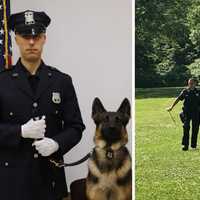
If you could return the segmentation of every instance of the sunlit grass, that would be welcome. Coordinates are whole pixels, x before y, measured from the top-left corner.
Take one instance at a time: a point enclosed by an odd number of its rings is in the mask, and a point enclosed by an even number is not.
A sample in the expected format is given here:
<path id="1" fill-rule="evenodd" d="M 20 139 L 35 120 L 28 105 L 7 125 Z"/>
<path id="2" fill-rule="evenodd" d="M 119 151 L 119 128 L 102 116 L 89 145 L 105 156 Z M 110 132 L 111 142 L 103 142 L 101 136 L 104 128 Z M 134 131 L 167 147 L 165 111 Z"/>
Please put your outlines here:
<path id="1" fill-rule="evenodd" d="M 163 89 L 158 89 L 156 98 L 142 98 L 136 99 L 136 200 L 200 200 L 200 150 L 184 152 L 181 149 L 182 129 L 182 125 L 177 114 L 181 111 L 182 103 L 180 102 L 171 113 L 177 124 L 174 124 L 169 114 L 165 109 L 167 107 L 173 102 L 174 97 L 166 98 L 166 90 L 164 96 L 161 90 Z M 145 93 L 146 97 L 151 96 L 149 93 Z M 158 90 L 160 90 L 160 99 L 158 94 Z M 170 88 L 168 91 L 171 97 Z M 177 90 L 177 95 L 180 90 Z M 174 88 L 173 90 L 175 95 Z"/>

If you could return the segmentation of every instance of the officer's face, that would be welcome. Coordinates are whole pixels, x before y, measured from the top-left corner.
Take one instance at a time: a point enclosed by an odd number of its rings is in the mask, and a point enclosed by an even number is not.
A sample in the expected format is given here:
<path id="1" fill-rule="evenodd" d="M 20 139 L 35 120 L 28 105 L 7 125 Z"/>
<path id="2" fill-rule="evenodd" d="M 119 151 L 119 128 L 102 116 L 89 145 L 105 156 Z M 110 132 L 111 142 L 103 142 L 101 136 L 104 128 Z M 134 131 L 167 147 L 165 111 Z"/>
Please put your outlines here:
<path id="1" fill-rule="evenodd" d="M 188 83 L 188 87 L 190 88 L 194 88 L 196 86 L 196 82 L 192 80 L 189 80 Z"/>
<path id="2" fill-rule="evenodd" d="M 25 60 L 29 62 L 35 62 L 41 59 L 42 50 L 46 40 L 46 35 L 43 33 L 40 34 L 36 36 L 22 36 L 18 34 L 17 33 L 15 39 L 20 51 L 21 55 L 21 57 Z"/>

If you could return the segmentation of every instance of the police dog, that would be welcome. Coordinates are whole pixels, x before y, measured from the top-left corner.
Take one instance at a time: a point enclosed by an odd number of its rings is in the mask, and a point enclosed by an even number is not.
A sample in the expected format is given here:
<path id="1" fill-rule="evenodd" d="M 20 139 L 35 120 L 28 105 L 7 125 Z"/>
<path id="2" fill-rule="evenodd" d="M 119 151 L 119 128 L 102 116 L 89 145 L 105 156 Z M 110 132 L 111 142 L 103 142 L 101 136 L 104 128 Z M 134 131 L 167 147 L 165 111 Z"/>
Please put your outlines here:
<path id="1" fill-rule="evenodd" d="M 128 99 L 124 99 L 119 108 L 116 112 L 107 112 L 99 99 L 95 98 L 92 108 L 92 117 L 96 125 L 96 131 L 94 139 L 95 147 L 92 153 L 88 163 L 89 167 L 89 171 L 86 180 L 86 195 L 88 200 L 131 200 L 131 191 L 132 189 L 131 184 L 132 180 L 131 173 L 132 175 L 131 164 L 131 158 L 127 148 L 125 146 L 128 141 L 128 135 L 126 130 L 126 126 L 130 118 L 130 104 Z"/>

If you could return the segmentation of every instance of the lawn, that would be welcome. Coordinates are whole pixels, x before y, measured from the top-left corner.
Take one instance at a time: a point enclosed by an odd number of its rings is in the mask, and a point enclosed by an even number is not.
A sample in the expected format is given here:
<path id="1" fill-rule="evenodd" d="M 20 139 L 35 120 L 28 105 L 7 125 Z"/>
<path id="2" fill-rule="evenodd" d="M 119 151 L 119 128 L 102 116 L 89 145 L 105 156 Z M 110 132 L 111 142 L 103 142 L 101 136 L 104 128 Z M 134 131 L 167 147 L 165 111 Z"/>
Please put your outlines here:
<path id="1" fill-rule="evenodd" d="M 174 98 L 178 95 L 182 88 L 157 88 L 155 89 L 136 89 L 136 200 L 200 200 L 200 150 L 192 151 L 190 150 L 186 152 L 181 151 L 182 125 L 177 114 L 181 111 L 182 103 L 181 101 L 170 114 L 175 118 L 176 126 L 170 117 L 169 113 L 164 109 L 167 107 L 173 102 Z M 200 135 L 199 137 L 199 146 L 200 144 Z"/>

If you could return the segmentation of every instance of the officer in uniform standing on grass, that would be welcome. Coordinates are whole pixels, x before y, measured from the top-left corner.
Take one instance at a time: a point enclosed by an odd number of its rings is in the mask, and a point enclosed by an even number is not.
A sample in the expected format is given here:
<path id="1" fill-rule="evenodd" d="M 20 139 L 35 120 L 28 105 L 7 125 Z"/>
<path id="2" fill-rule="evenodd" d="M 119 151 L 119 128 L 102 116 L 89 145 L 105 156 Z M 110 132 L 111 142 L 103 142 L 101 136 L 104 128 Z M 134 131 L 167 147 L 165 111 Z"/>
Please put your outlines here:
<path id="1" fill-rule="evenodd" d="M 50 66 L 46 65 L 41 58 L 43 49 L 46 39 L 46 29 L 50 22 L 49 16 L 43 12 L 38 12 L 27 10 L 27 11 L 11 15 L 9 22 L 9 26 L 15 33 L 15 39 L 21 55 L 16 65 L 11 68 L 0 73 L 0 199 L 5 200 L 61 200 L 68 195 L 64 169 L 56 167 L 50 162 L 50 158 L 56 161 L 63 161 L 63 155 L 72 149 L 80 140 L 85 127 L 83 123 L 78 103 L 71 77 Z"/>
<path id="2" fill-rule="evenodd" d="M 192 120 L 192 130 L 191 143 L 191 147 L 192 149 L 196 149 L 197 147 L 197 142 L 199 127 L 199 113 L 200 97 L 200 93 L 197 89 L 196 87 L 197 83 L 197 80 L 190 78 L 188 81 L 188 87 L 182 91 L 178 97 L 175 100 L 171 107 L 167 108 L 167 112 L 168 110 L 170 112 L 173 108 L 180 100 L 183 101 L 184 99 L 183 108 L 183 117 L 182 115 L 183 123 L 183 134 L 182 143 L 183 147 L 182 150 L 187 151 L 189 146 L 189 139 L 190 123 Z"/>

